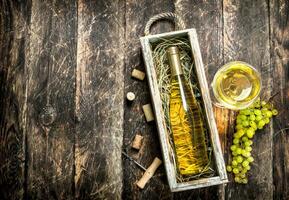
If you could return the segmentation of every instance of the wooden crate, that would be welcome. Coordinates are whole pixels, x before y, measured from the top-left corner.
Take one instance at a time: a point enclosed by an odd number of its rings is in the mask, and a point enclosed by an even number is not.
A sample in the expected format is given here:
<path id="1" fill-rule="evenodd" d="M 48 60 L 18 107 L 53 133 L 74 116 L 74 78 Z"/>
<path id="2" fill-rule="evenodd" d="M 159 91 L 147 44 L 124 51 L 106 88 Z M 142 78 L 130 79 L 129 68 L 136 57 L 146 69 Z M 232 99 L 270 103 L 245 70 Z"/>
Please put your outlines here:
<path id="1" fill-rule="evenodd" d="M 221 184 L 228 182 L 225 165 L 221 148 L 217 127 L 215 122 L 213 110 L 207 82 L 198 41 L 197 34 L 195 29 L 187 29 L 185 30 L 177 31 L 142 37 L 140 39 L 141 42 L 143 55 L 145 63 L 148 82 L 149 84 L 153 107 L 158 130 L 165 168 L 169 185 L 172 192 L 174 192 L 204 187 Z M 189 39 L 192 51 L 192 55 L 194 60 L 196 74 L 199 82 L 205 110 L 207 123 L 210 130 L 210 140 L 213 150 L 213 155 L 216 167 L 217 175 L 209 178 L 203 178 L 186 182 L 177 182 L 177 176 L 173 159 L 169 151 L 169 137 L 167 137 L 167 131 L 162 104 L 159 88 L 157 84 L 157 76 L 155 70 L 153 61 L 151 44 L 160 41 L 161 38 L 171 38 L 173 37 L 186 37 Z"/>

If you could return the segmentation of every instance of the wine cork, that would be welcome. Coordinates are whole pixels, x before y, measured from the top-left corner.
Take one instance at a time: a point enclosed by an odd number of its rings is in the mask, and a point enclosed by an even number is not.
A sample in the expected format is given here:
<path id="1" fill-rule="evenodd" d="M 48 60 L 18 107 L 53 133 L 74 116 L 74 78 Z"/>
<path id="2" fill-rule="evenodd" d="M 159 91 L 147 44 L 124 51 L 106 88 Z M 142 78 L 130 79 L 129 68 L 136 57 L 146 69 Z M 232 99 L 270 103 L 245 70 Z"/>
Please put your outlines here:
<path id="1" fill-rule="evenodd" d="M 126 96 L 129 101 L 133 101 L 135 98 L 135 94 L 132 92 L 128 92 Z"/>
<path id="2" fill-rule="evenodd" d="M 139 181 L 136 183 L 138 187 L 142 189 L 144 188 L 146 184 L 154 174 L 158 167 L 161 165 L 162 161 L 158 158 L 156 157 L 153 161 L 152 163 L 147 169 Z"/>
<path id="3" fill-rule="evenodd" d="M 145 76 L 145 73 L 139 70 L 135 69 L 133 69 L 132 73 L 132 77 L 133 77 L 140 80 L 144 80 Z"/>
<path id="4" fill-rule="evenodd" d="M 135 150 L 139 150 L 140 149 L 142 144 L 143 136 L 142 136 L 138 134 L 137 133 L 134 139 L 132 144 L 132 148 L 137 149 Z"/>
<path id="5" fill-rule="evenodd" d="M 149 104 L 145 104 L 147 105 L 143 105 L 143 111 L 145 115 L 146 121 L 149 122 L 154 120 L 154 116 L 151 105 Z"/>

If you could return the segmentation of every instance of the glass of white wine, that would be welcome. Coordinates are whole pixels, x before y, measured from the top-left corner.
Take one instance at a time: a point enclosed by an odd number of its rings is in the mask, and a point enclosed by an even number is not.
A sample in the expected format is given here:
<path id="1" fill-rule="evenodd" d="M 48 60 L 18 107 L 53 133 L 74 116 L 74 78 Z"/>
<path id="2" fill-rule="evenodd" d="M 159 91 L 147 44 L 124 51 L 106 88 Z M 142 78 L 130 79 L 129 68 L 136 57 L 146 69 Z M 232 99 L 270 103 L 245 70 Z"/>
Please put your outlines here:
<path id="1" fill-rule="evenodd" d="M 234 61 L 226 64 L 219 69 L 215 75 L 212 84 L 213 92 L 217 102 L 216 101 L 216 106 L 228 108 L 234 110 L 238 110 L 246 108 L 250 106 L 258 97 L 260 93 L 262 85 L 260 73 L 253 67 L 249 64 L 241 61 Z"/>

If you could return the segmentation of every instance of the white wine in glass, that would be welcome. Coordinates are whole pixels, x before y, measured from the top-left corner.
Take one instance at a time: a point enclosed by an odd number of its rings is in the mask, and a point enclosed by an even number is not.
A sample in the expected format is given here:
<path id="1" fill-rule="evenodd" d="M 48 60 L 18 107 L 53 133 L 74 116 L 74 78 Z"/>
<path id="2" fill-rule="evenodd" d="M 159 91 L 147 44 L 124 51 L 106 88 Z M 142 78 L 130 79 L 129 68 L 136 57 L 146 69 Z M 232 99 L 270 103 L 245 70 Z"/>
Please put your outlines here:
<path id="1" fill-rule="evenodd" d="M 259 72 L 253 67 L 247 63 L 239 61 L 233 61 L 235 62 L 230 62 L 220 68 L 215 75 L 212 84 L 213 92 L 219 106 L 228 108 L 234 110 L 238 110 L 246 108 L 250 106 L 256 99 L 259 95 L 261 90 L 261 77 Z"/>

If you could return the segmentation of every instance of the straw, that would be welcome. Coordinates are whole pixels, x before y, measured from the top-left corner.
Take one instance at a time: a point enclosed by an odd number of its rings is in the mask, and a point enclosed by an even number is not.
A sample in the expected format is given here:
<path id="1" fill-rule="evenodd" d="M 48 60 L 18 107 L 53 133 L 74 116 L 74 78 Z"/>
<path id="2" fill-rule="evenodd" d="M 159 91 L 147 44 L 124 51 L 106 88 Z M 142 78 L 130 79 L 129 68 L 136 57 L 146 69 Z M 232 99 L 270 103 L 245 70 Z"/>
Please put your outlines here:
<path id="1" fill-rule="evenodd" d="M 170 143 L 170 154 L 173 158 L 175 168 L 177 175 L 178 182 L 184 182 L 200 178 L 201 177 L 210 177 L 214 175 L 214 169 L 210 166 L 212 166 L 212 148 L 208 147 L 208 151 L 209 163 L 206 167 L 203 172 L 197 175 L 184 177 L 180 175 L 177 169 L 177 163 L 175 157 L 175 153 L 173 140 L 172 133 L 170 125 L 169 108 L 170 92 L 171 86 L 170 67 L 168 63 L 166 49 L 171 46 L 177 46 L 179 50 L 181 63 L 185 79 L 189 84 L 189 86 L 193 92 L 194 91 L 196 97 L 201 97 L 197 82 L 197 78 L 194 72 L 194 63 L 192 59 L 190 43 L 188 39 L 180 37 L 168 39 L 160 38 L 161 41 L 152 45 L 153 51 L 153 56 L 154 66 L 156 71 L 157 77 L 157 84 L 158 84 L 164 112 L 166 125 L 169 139 Z M 201 107 L 203 120 L 206 121 L 204 117 L 204 109 L 202 105 L 202 101 L 198 98 L 197 99 Z M 205 133 L 207 138 L 206 142 L 207 146 L 211 145 L 208 141 L 208 131 L 206 127 Z"/>

